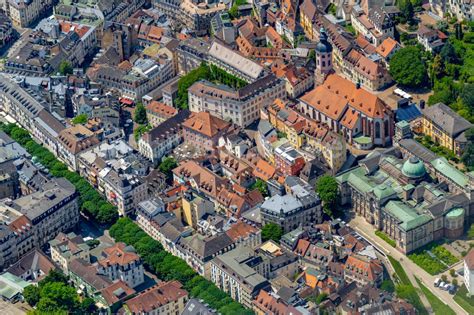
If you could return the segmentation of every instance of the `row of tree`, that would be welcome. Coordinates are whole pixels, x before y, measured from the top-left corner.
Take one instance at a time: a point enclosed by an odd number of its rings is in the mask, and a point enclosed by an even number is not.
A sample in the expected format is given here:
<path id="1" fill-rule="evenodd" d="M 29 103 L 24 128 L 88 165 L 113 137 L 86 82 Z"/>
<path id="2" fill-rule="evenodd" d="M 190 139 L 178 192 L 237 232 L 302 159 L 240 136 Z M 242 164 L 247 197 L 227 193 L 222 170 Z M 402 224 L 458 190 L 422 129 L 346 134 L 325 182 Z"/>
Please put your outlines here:
<path id="1" fill-rule="evenodd" d="M 117 220 L 118 216 L 117 208 L 111 204 L 90 185 L 88 181 L 75 172 L 70 171 L 65 164 L 61 162 L 48 150 L 33 140 L 27 130 L 19 127 L 15 124 L 0 124 L 0 129 L 4 131 L 27 150 L 27 152 L 38 159 L 42 165 L 48 168 L 52 176 L 57 177 L 63 177 L 70 181 L 75 187 L 79 193 L 80 197 L 80 210 L 93 218 L 98 223 L 107 225 L 111 224 Z"/>
<path id="2" fill-rule="evenodd" d="M 247 83 L 243 80 L 237 77 L 214 65 L 209 65 L 203 62 L 199 67 L 191 71 L 187 74 L 178 80 L 178 87 L 177 98 L 176 103 L 179 108 L 184 109 L 188 109 L 188 90 L 196 81 L 203 80 L 216 81 L 220 83 L 224 84 L 237 89 L 244 87 Z"/>
<path id="3" fill-rule="evenodd" d="M 93 299 L 89 298 L 85 298 L 81 302 L 80 298 L 76 292 L 76 289 L 68 284 L 68 279 L 65 275 L 58 271 L 52 270 L 43 280 L 39 281 L 38 286 L 32 285 L 29 286 L 24 289 L 23 295 L 27 303 L 37 308 L 31 314 L 93 314 L 97 313 L 97 308 Z"/>
<path id="4" fill-rule="evenodd" d="M 116 240 L 134 246 L 138 253 L 144 261 L 146 268 L 155 274 L 161 279 L 165 281 L 177 280 L 182 283 L 191 296 L 203 300 L 213 308 L 222 314 L 253 314 L 253 312 L 244 308 L 225 293 L 218 288 L 211 282 L 200 276 L 181 259 L 172 255 L 165 250 L 160 243 L 149 236 L 129 218 L 120 218 L 109 230 L 111 236 Z"/>

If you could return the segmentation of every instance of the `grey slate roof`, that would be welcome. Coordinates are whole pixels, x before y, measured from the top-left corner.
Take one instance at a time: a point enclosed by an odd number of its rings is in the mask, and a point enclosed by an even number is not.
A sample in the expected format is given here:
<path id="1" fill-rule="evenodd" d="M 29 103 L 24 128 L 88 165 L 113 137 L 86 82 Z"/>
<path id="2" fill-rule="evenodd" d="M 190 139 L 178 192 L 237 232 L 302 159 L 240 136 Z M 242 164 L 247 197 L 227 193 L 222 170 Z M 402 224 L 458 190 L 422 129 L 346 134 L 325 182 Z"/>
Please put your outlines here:
<path id="1" fill-rule="evenodd" d="M 423 110 L 423 115 L 428 119 L 433 122 L 436 126 L 454 138 L 464 131 L 474 126 L 468 121 L 459 115 L 446 105 L 442 103 L 438 103 Z"/>
<path id="2" fill-rule="evenodd" d="M 266 210 L 278 213 L 282 212 L 287 213 L 298 209 L 304 206 L 299 200 L 294 197 L 290 195 L 286 195 L 282 196 L 278 195 L 274 195 L 263 203 L 261 207 Z"/>

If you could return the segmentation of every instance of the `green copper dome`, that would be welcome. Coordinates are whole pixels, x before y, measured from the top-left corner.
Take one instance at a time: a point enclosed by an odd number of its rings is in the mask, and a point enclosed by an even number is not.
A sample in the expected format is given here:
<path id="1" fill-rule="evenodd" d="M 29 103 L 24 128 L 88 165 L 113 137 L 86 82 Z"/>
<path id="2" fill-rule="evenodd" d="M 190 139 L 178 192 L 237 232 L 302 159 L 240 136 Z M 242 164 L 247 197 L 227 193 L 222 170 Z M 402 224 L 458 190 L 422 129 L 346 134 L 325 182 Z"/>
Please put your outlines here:
<path id="1" fill-rule="evenodd" d="M 426 170 L 424 165 L 422 161 L 415 157 L 412 157 L 406 161 L 403 165 L 402 170 L 403 175 L 404 175 L 410 178 L 418 178 L 422 177 L 426 174 Z"/>

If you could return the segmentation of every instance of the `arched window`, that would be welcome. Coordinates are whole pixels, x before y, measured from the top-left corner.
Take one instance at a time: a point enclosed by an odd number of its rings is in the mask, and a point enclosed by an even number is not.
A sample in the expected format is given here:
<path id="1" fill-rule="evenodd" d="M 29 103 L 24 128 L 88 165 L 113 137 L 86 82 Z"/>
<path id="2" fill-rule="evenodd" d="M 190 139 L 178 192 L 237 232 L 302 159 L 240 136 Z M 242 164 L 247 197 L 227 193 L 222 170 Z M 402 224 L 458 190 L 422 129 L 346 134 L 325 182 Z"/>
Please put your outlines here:
<path id="1" fill-rule="evenodd" d="M 380 122 L 377 121 L 375 124 L 375 136 L 376 138 L 380 138 Z"/>

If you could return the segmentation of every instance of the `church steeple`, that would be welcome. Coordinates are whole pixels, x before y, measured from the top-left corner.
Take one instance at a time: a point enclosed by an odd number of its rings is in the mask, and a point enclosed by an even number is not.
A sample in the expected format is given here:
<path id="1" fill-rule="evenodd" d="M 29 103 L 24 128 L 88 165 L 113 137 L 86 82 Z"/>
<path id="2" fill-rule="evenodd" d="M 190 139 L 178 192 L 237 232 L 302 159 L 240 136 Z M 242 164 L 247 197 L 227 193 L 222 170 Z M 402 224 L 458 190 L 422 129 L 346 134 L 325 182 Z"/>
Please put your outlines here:
<path id="1" fill-rule="evenodd" d="M 316 85 L 319 85 L 323 83 L 326 77 L 333 69 L 332 64 L 332 51 L 333 49 L 331 45 L 328 40 L 328 36 L 325 29 L 321 27 L 320 32 L 320 38 L 318 43 L 315 49 L 316 65 L 315 78 Z"/>

